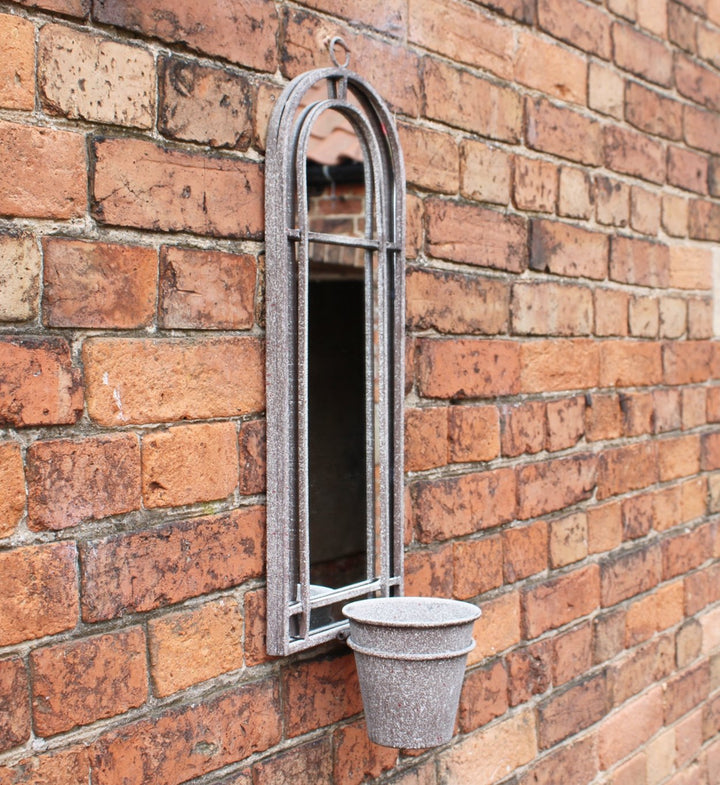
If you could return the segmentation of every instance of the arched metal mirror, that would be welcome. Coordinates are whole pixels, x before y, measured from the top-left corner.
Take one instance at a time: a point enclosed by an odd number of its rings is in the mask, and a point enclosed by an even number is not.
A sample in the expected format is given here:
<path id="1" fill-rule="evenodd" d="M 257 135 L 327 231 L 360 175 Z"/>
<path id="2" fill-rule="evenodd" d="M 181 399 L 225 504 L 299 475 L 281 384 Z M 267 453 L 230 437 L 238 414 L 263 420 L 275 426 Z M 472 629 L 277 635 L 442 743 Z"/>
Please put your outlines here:
<path id="1" fill-rule="evenodd" d="M 348 600 L 402 593 L 403 527 L 404 252 L 405 184 L 402 156 L 392 115 L 373 88 L 336 59 L 335 51 L 348 49 L 337 37 L 329 45 L 334 67 L 315 70 L 295 78 L 281 94 L 270 119 L 266 157 L 266 318 L 267 340 L 267 593 L 268 609 L 267 646 L 270 654 L 288 654 L 346 634 L 341 608 Z"/>

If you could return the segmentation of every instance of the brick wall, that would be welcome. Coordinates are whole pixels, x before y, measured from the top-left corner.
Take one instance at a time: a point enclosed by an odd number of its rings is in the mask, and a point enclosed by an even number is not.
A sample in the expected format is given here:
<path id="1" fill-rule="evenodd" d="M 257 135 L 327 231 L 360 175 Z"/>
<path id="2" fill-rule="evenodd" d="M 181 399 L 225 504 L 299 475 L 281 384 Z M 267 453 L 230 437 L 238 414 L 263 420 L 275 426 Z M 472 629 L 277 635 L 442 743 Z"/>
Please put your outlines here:
<path id="1" fill-rule="evenodd" d="M 720 378 L 720 352 L 713 338 L 712 266 L 720 239 L 720 2 L 716 0 L 305 0 L 133 0 L 0 0 L 0 785 L 252 785 L 390 782 L 396 785 L 718 785 L 720 781 Z M 264 650 L 263 137 L 272 103 L 288 78 L 328 60 L 321 43 L 333 33 L 346 37 L 355 69 L 372 81 L 397 114 L 408 172 L 407 591 L 468 599 L 482 607 L 452 745 L 415 755 L 370 745 L 365 736 L 353 660 L 340 643 L 296 658 L 268 659 Z"/>

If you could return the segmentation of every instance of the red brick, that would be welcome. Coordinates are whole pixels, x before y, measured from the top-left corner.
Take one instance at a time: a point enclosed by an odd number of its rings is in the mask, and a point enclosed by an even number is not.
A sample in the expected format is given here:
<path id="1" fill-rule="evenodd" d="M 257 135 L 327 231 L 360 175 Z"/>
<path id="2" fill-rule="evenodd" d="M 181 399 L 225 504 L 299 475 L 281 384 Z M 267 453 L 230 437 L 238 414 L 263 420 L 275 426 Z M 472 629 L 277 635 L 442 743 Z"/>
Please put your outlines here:
<path id="1" fill-rule="evenodd" d="M 555 785 L 559 782 L 572 783 L 576 785 L 588 785 L 596 776 L 596 762 L 595 740 L 591 737 L 575 741 L 551 753 L 533 764 L 529 771 L 518 779 L 518 785 Z"/>
<path id="2" fill-rule="evenodd" d="M 453 544 L 451 543 L 438 547 L 425 548 L 405 553 L 404 578 L 405 591 L 408 596 L 439 597 L 447 597 L 453 595 Z"/>
<path id="3" fill-rule="evenodd" d="M 675 668 L 673 647 L 671 638 L 656 638 L 646 644 L 638 647 L 625 654 L 614 664 L 610 668 L 608 673 L 612 694 L 612 706 L 619 706 L 640 693 L 653 684 L 667 677 Z"/>
<path id="4" fill-rule="evenodd" d="M 538 733 L 540 749 L 548 749 L 564 739 L 579 732 L 600 720 L 606 712 L 608 701 L 605 674 L 600 673 L 561 692 L 557 692 L 538 706 L 539 734 Z"/>
<path id="5" fill-rule="evenodd" d="M 554 335 L 569 336 L 590 334 L 594 321 L 592 289 L 584 286 L 571 286 L 549 282 L 528 282 L 514 284 L 512 290 L 512 302 L 511 307 L 513 332 L 522 335 Z"/>
<path id="6" fill-rule="evenodd" d="M 706 23 L 700 23 L 697 27 L 697 50 L 700 57 L 716 67 L 720 67 L 720 35 L 716 28 L 712 27 Z"/>
<path id="7" fill-rule="evenodd" d="M 662 542 L 662 575 L 664 581 L 691 571 L 712 557 L 712 533 L 709 523 L 689 531 L 686 531 Z"/>
<path id="8" fill-rule="evenodd" d="M 665 180 L 666 168 L 666 158 L 664 145 L 660 142 L 633 130 L 608 125 L 604 130 L 604 156 L 607 167 L 612 170 L 620 173 L 639 177 L 654 183 L 662 184 Z"/>
<path id="9" fill-rule="evenodd" d="M 542 694 L 546 692 L 551 683 L 551 653 L 548 641 L 543 641 L 513 651 L 506 656 L 508 675 L 508 684 L 509 702 L 512 707 L 528 701 L 535 695 Z"/>
<path id="10" fill-rule="evenodd" d="M 563 166 L 560 171 L 560 190 L 558 204 L 558 214 L 562 216 L 587 220 L 594 214 L 594 193 L 590 176 L 584 171 L 577 168 Z"/>
<path id="11" fill-rule="evenodd" d="M 417 126 L 402 124 L 397 127 L 405 163 L 407 182 L 428 190 L 449 193 L 457 193 L 459 182 L 459 153 L 456 141 L 450 135 L 436 132 Z"/>
<path id="12" fill-rule="evenodd" d="M 519 94 L 510 88 L 497 85 L 487 80 L 430 58 L 425 58 L 424 84 L 425 90 L 425 114 L 428 118 L 452 125 L 482 136 L 512 143 L 520 141 L 522 126 L 522 103 Z M 487 106 L 493 106 L 493 112 L 487 112 Z"/>
<path id="13" fill-rule="evenodd" d="M 625 116 L 629 123 L 642 131 L 674 140 L 680 140 L 682 136 L 682 104 L 661 94 L 649 89 L 638 83 L 631 81 L 627 83 L 625 94 Z"/>
<path id="14" fill-rule="evenodd" d="M 467 63 L 489 71 L 505 79 L 511 79 L 515 54 L 515 41 L 512 29 L 475 7 L 466 7 L 448 0 L 411 0 L 408 10 L 408 39 L 424 48 L 435 51 L 455 61 Z"/>
<path id="15" fill-rule="evenodd" d="M 556 207 L 558 195 L 558 169 L 553 163 L 539 159 L 515 156 L 513 171 L 513 200 L 518 209 L 553 213 Z"/>
<path id="16" fill-rule="evenodd" d="M 720 205 L 711 202 L 700 200 L 691 200 L 689 207 L 689 226 L 688 230 L 691 238 L 701 240 L 711 240 L 716 242 L 720 241 Z"/>
<path id="17" fill-rule="evenodd" d="M 593 655 L 595 664 L 603 663 L 613 658 L 624 650 L 625 615 L 625 611 L 621 609 L 615 609 L 595 618 L 593 622 Z"/>
<path id="18" fill-rule="evenodd" d="M 666 481 L 697 474 L 700 470 L 700 454 L 701 448 L 700 437 L 695 435 L 690 435 L 673 439 L 658 441 L 658 465 L 660 481 Z"/>
<path id="19" fill-rule="evenodd" d="M 124 28 L 176 44 L 181 43 L 206 54 L 219 56 L 239 64 L 266 71 L 274 71 L 276 66 L 276 39 L 279 23 L 275 7 L 263 5 L 257 6 L 238 0 L 209 9 L 201 3 L 191 2 L 178 5 L 167 0 L 139 0 L 130 6 L 120 0 L 99 0 L 93 6 L 93 16 L 96 21 Z"/>
<path id="20" fill-rule="evenodd" d="M 534 4 L 528 0 L 481 0 L 480 5 L 487 7 L 503 15 L 521 22 L 528 23 L 533 23 L 535 16 L 535 11 Z"/>
<path id="21" fill-rule="evenodd" d="M 601 564 L 601 598 L 603 607 L 612 606 L 624 600 L 649 590 L 656 586 L 660 580 L 661 574 L 661 556 L 659 546 L 643 546 L 635 549 L 607 557 Z"/>
<path id="22" fill-rule="evenodd" d="M 713 304 L 711 298 L 693 298 L 688 301 L 688 338 L 693 339 L 708 339 L 713 337 Z"/>
<path id="23" fill-rule="evenodd" d="M 176 785 L 241 760 L 275 745 L 281 739 L 282 725 L 279 691 L 273 680 L 260 683 L 247 684 L 189 705 L 170 708 L 154 718 L 142 720 L 116 731 L 111 731 L 99 738 L 91 749 L 94 781 L 101 785 L 142 785 L 151 776 L 167 785 Z"/>
<path id="24" fill-rule="evenodd" d="M 585 428 L 586 438 L 590 441 L 619 438 L 623 433 L 623 421 L 619 395 L 613 393 L 601 394 L 588 394 L 586 401 L 585 414 Z"/>
<path id="25" fill-rule="evenodd" d="M 587 102 L 587 62 L 585 57 L 570 49 L 560 47 L 556 44 L 529 32 L 518 31 L 518 45 L 514 73 L 514 81 L 540 92 L 568 102 L 584 106 Z"/>
<path id="26" fill-rule="evenodd" d="M 616 387 L 647 386 L 657 384 L 662 380 L 662 347 L 659 343 L 643 341 L 624 341 L 617 340 L 602 342 L 600 349 L 600 387 Z"/>
<path id="27" fill-rule="evenodd" d="M 502 454 L 511 457 L 527 453 L 531 454 L 540 452 L 544 447 L 546 439 L 545 404 L 539 401 L 502 406 L 501 436 Z"/>
<path id="28" fill-rule="evenodd" d="M 663 345 L 663 362 L 665 382 L 672 385 L 682 385 L 702 382 L 706 382 L 712 375 L 712 357 L 713 345 L 707 341 L 684 341 L 682 342 L 668 342 Z"/>
<path id="29" fill-rule="evenodd" d="M 697 722 L 697 718 L 701 715 L 701 724 L 700 728 L 691 728 L 694 735 L 689 757 L 693 757 L 701 745 L 703 740 L 715 738 L 720 732 L 720 695 L 716 695 L 711 701 L 706 704 L 701 714 L 699 711 L 692 715 L 694 721 Z"/>
<path id="30" fill-rule="evenodd" d="M 345 654 L 341 656 L 324 657 L 290 666 L 283 674 L 283 680 L 286 708 L 286 732 L 289 737 L 294 737 L 310 731 L 345 719 L 361 711 L 361 700 L 354 661 L 351 655 Z"/>
<path id="31" fill-rule="evenodd" d="M 585 399 L 579 395 L 574 397 L 548 402 L 546 406 L 547 431 L 546 449 L 551 452 L 569 448 L 578 442 L 585 433 L 585 424 L 584 420 L 585 408 Z"/>
<path id="32" fill-rule="evenodd" d="M 33 718 L 36 732 L 42 736 L 48 736 L 105 718 L 115 716 L 145 703 L 148 694 L 144 631 L 139 627 L 133 627 L 118 633 L 96 636 L 35 650 L 31 655 L 33 678 Z"/>
<path id="33" fill-rule="evenodd" d="M 635 444 L 608 450 L 600 456 L 598 465 L 597 498 L 602 499 L 632 490 L 638 490 L 649 486 L 655 483 L 657 479 L 657 462 L 654 444 Z"/>
<path id="34" fill-rule="evenodd" d="M 661 338 L 679 338 L 685 333 L 687 322 L 687 305 L 684 299 L 678 298 L 660 297 L 659 310 L 659 333 Z"/>
<path id="35" fill-rule="evenodd" d="M 681 484 L 680 488 L 681 504 L 682 509 L 681 518 L 683 522 L 687 522 L 705 515 L 708 510 L 708 490 L 706 478 L 691 479 Z"/>
<path id="36" fill-rule="evenodd" d="M 111 536 L 100 540 L 85 542 L 82 546 L 82 602 L 83 618 L 90 622 L 113 618 L 128 613 L 143 612 L 215 591 L 237 586 L 249 578 L 261 576 L 264 566 L 264 508 L 252 507 L 217 515 L 169 523 L 151 530 Z"/>
<path id="37" fill-rule="evenodd" d="M 40 278 L 41 272 L 41 255 L 35 238 L 29 233 L 12 232 L 0 235 L 0 322 L 13 322 L 28 321 L 37 317 L 39 310 Z"/>
<path id="38" fill-rule="evenodd" d="M 448 416 L 446 407 L 428 407 L 421 409 L 406 409 L 404 421 L 405 431 L 405 470 L 410 471 L 421 471 L 427 469 L 446 465 L 448 461 Z"/>
<path id="39" fill-rule="evenodd" d="M 36 7 L 70 16 L 79 17 L 85 17 L 89 13 L 90 7 L 90 0 L 17 0 L 17 4 L 26 7 Z"/>
<path id="40" fill-rule="evenodd" d="M 481 727 L 497 717 L 501 716 L 508 710 L 508 676 L 502 662 L 497 661 L 493 664 L 469 671 L 465 678 L 460 699 L 458 721 L 461 732 L 468 733 Z"/>
<path id="41" fill-rule="evenodd" d="M 258 164 L 240 159 L 213 157 L 161 148 L 152 143 L 137 139 L 98 139 L 94 145 L 95 166 L 92 187 L 94 216 L 104 223 L 164 231 L 188 231 L 211 236 L 240 237 L 258 237 L 263 229 L 262 206 L 259 194 L 263 193 L 262 174 Z"/>
<path id="42" fill-rule="evenodd" d="M 422 481 L 411 486 L 412 504 L 415 529 L 421 542 L 440 541 L 493 527 L 512 520 L 516 509 L 515 495 L 516 491 L 515 474 L 512 469 L 500 469 L 495 471 L 469 474 L 458 477 L 436 481 Z"/>
<path id="43" fill-rule="evenodd" d="M 662 697 L 662 689 L 657 687 L 626 705 L 603 722 L 599 729 L 598 746 L 600 765 L 604 771 L 615 763 L 639 748 L 651 738 L 663 725 Z"/>
<path id="44" fill-rule="evenodd" d="M 505 151 L 472 139 L 466 139 L 461 142 L 460 153 L 460 189 L 462 194 L 473 200 L 504 205 L 509 204 L 512 175 L 511 170 L 512 157 Z"/>
<path id="45" fill-rule="evenodd" d="M 458 463 L 472 461 L 488 461 L 500 455 L 500 425 L 498 411 L 495 406 L 451 406 L 448 411 L 448 460 L 453 463 Z"/>
<path id="46" fill-rule="evenodd" d="M 15 530 L 25 512 L 25 479 L 20 445 L 11 441 L 0 442 L 0 487 L 4 488 L 0 499 L 0 539 L 11 535 Z"/>
<path id="47" fill-rule="evenodd" d="M 165 246 L 161 248 L 160 269 L 159 319 L 162 326 L 169 328 L 188 329 L 248 329 L 254 324 L 257 266 L 255 258 L 248 254 L 231 254 L 218 251 L 205 251 Z"/>
<path id="48" fill-rule="evenodd" d="M 641 494 L 625 499 L 622 503 L 622 527 L 624 540 L 637 539 L 648 534 L 653 525 L 656 502 L 655 496 L 651 494 Z"/>
<path id="49" fill-rule="evenodd" d="M 681 188 L 701 194 L 708 194 L 708 161 L 707 157 L 690 150 L 678 147 L 669 147 L 668 152 L 668 182 Z"/>
<path id="50" fill-rule="evenodd" d="M 0 34 L 4 43 L 4 56 L 0 66 L 0 106 L 10 109 L 29 110 L 34 109 L 35 57 L 35 28 L 31 22 L 18 16 L 3 14 L 0 18 Z"/>
<path id="51" fill-rule="evenodd" d="M 650 638 L 656 633 L 676 625 L 683 620 L 683 611 L 684 593 L 682 580 L 675 583 L 667 585 L 633 603 L 628 609 L 626 617 L 625 643 L 627 647 L 631 647 Z"/>
<path id="52" fill-rule="evenodd" d="M 20 658 L 13 657 L 0 660 L 0 751 L 6 751 L 27 741 L 31 732 L 31 723 L 30 706 L 28 698 L 28 676 L 26 667 Z M 0 777 L 2 777 L 2 768 L 0 768 Z"/>
<path id="53" fill-rule="evenodd" d="M 270 657 L 267 653 L 267 642 L 266 638 L 267 620 L 266 594 L 264 589 L 247 591 L 244 595 L 244 617 L 245 621 L 244 640 L 244 653 L 246 666 L 251 667 L 269 661 Z"/>
<path id="54" fill-rule="evenodd" d="M 665 683 L 663 699 L 664 707 L 664 720 L 666 725 L 670 725 L 676 720 L 687 713 L 707 698 L 710 686 L 710 670 L 708 661 L 703 661 L 687 670 L 677 673 Z"/>
<path id="55" fill-rule="evenodd" d="M 540 220 L 535 220 L 532 225 L 532 238 L 530 264 L 531 269 L 542 271 L 546 270 L 554 274 L 602 279 L 607 276 L 609 241 L 607 235 L 589 231 L 569 224 Z"/>
<path id="56" fill-rule="evenodd" d="M 85 214 L 87 201 L 85 138 L 82 134 L 48 128 L 34 128 L 0 120 L 0 214 L 9 216 L 63 219 L 78 218 Z"/>
<path id="57" fill-rule="evenodd" d="M 596 190 L 595 195 L 597 220 L 599 224 L 621 227 L 627 226 L 629 222 L 630 210 L 630 188 L 626 183 L 607 177 L 599 175 L 595 177 Z"/>
<path id="58" fill-rule="evenodd" d="M 669 2 L 667 5 L 668 27 L 669 41 L 690 52 L 694 52 L 696 48 L 696 25 L 697 19 L 695 15 L 685 6 L 675 2 Z"/>
<path id="59" fill-rule="evenodd" d="M 614 280 L 624 283 L 656 287 L 667 287 L 670 283 L 670 257 L 669 250 L 666 245 L 633 238 L 621 237 L 613 237 L 611 246 L 610 263 L 610 277 Z"/>
<path id="60" fill-rule="evenodd" d="M 658 433 L 680 430 L 681 426 L 681 399 L 679 390 L 669 389 L 659 389 L 652 392 L 654 408 L 654 423 L 653 432 Z"/>
<path id="61" fill-rule="evenodd" d="M 402 34 L 407 28 L 407 9 L 406 4 L 400 0 L 391 0 L 387 3 L 383 0 L 304 0 L 302 5 L 356 22 L 360 22 L 382 32 L 397 36 Z"/>
<path id="62" fill-rule="evenodd" d="M 60 440 L 36 442 L 29 447 L 27 460 L 28 502 L 28 525 L 35 530 L 58 530 L 74 526 L 88 520 L 95 520 L 140 509 L 140 451 L 136 435 L 127 434 L 87 438 L 82 441 Z"/>
<path id="63" fill-rule="evenodd" d="M 334 780 L 328 780 L 328 785 L 339 781 L 346 782 L 350 785 L 359 785 L 370 777 L 378 777 L 385 771 L 395 767 L 398 755 L 397 750 L 375 744 L 369 740 L 366 729 L 365 722 L 361 720 L 336 730 L 333 735 L 335 749 Z M 268 785 L 279 781 L 274 779 L 268 781 Z M 309 770 L 298 771 L 301 776 Z"/>
<path id="64" fill-rule="evenodd" d="M 600 572 L 597 565 L 590 565 L 545 581 L 541 584 L 523 590 L 523 620 L 525 632 L 528 638 L 536 638 L 549 630 L 555 629 L 592 612 L 599 605 L 600 593 Z"/>
<path id="65" fill-rule="evenodd" d="M 350 68 L 368 81 L 379 93 L 392 109 L 414 118 L 419 114 L 422 92 L 420 84 L 420 58 L 405 46 L 400 46 L 397 41 L 386 42 L 356 32 L 355 26 L 330 23 L 324 18 L 310 14 L 304 9 L 286 11 L 280 54 L 282 71 L 287 77 L 295 77 L 311 69 L 330 66 L 326 45 L 321 42 L 332 36 L 339 35 L 345 40 L 351 53 Z M 343 15 L 348 14 L 350 7 L 346 2 L 343 6 Z M 366 15 L 372 4 L 362 4 Z M 354 15 L 353 22 L 359 18 Z"/>
<path id="66" fill-rule="evenodd" d="M 623 537 L 623 526 L 621 504 L 617 502 L 609 502 L 588 510 L 587 514 L 588 520 L 588 553 L 600 553 L 613 550 L 621 544 Z"/>
<path id="67" fill-rule="evenodd" d="M 580 390 L 598 386 L 600 362 L 599 347 L 595 342 L 584 339 L 572 339 L 560 340 L 556 339 L 522 343 L 520 350 L 520 391 L 527 393 L 543 393 L 555 391 Z M 571 364 L 566 361 L 570 355 L 575 361 Z"/>
<path id="68" fill-rule="evenodd" d="M 153 619 L 148 623 L 149 651 L 155 695 L 163 697 L 198 683 L 243 667 L 242 632 L 242 612 L 235 599 L 223 598 L 191 609 Z"/>
<path id="69" fill-rule="evenodd" d="M 702 436 L 702 468 L 705 470 L 713 470 L 720 469 L 720 433 L 707 433 Z"/>
<path id="70" fill-rule="evenodd" d="M 406 278 L 406 324 L 411 329 L 417 330 L 434 329 L 442 333 L 496 334 L 507 332 L 510 294 L 510 288 L 505 282 L 445 271 L 409 268 Z"/>
<path id="71" fill-rule="evenodd" d="M 15 765 L 0 766 L 0 785 L 86 785 L 92 775 L 88 753 L 85 747 L 73 747 L 51 754 L 37 755 L 21 760 Z"/>
<path id="72" fill-rule="evenodd" d="M 0 553 L 0 571 L 3 576 L 3 602 L 0 606 L 0 646 L 6 646 L 50 635 L 74 628 L 78 619 L 77 566 L 77 553 L 73 543 L 52 544 L 22 547 Z"/>
<path id="73" fill-rule="evenodd" d="M 720 598 L 720 584 L 718 580 L 720 576 L 720 568 L 715 564 L 684 577 L 685 591 L 685 612 L 687 616 L 693 616 L 708 605 Z"/>
<path id="74" fill-rule="evenodd" d="M 518 346 L 508 341 L 483 340 L 479 339 L 449 340 L 424 339 L 417 342 L 416 361 L 418 388 L 422 397 L 443 398 L 463 398 L 488 397 L 517 392 L 520 368 Z"/>
<path id="75" fill-rule="evenodd" d="M 594 289 L 595 305 L 595 334 L 602 337 L 607 336 L 627 336 L 629 332 L 628 316 L 629 304 L 629 295 L 625 292 L 607 289 Z"/>
<path id="76" fill-rule="evenodd" d="M 589 671 L 592 665 L 592 628 L 590 623 L 586 623 L 567 632 L 557 636 L 552 641 L 552 671 L 553 685 L 558 686 L 563 684 L 580 675 Z"/>
<path id="77" fill-rule="evenodd" d="M 406 226 L 405 249 L 406 257 L 409 259 L 417 258 L 424 245 L 423 238 L 424 231 L 423 222 L 423 217 L 424 203 L 420 198 L 412 194 L 406 194 Z"/>
<path id="78" fill-rule="evenodd" d="M 526 106 L 527 122 L 526 141 L 530 148 L 589 165 L 599 165 L 603 159 L 602 140 L 602 128 L 598 122 L 569 109 L 558 107 L 543 98 L 527 99 Z"/>
<path id="79" fill-rule="evenodd" d="M 503 570 L 504 578 L 507 583 L 512 583 L 523 579 L 546 569 L 548 565 L 548 527 L 546 522 L 540 521 L 529 525 L 508 529 L 503 532 Z"/>
<path id="80" fill-rule="evenodd" d="M 428 252 L 435 257 L 468 264 L 520 273 L 527 267 L 528 255 L 527 245 L 528 235 L 528 224 L 524 219 L 476 206 L 432 199 L 426 202 L 426 217 Z"/>
<path id="81" fill-rule="evenodd" d="M 631 191 L 631 227 L 644 235 L 654 236 L 659 233 L 661 218 L 661 200 L 660 195 L 641 187 L 632 186 Z"/>
<path id="82" fill-rule="evenodd" d="M 687 200 L 680 196 L 673 194 L 663 194 L 662 199 L 662 213 L 661 220 L 663 228 L 669 235 L 676 237 L 684 237 L 687 235 L 689 206 Z"/>
<path id="83" fill-rule="evenodd" d="M 503 585 L 503 572 L 502 539 L 500 535 L 496 535 L 480 540 L 457 542 L 453 544 L 454 598 L 466 600 Z"/>
<path id="84" fill-rule="evenodd" d="M 519 499 L 518 518 L 527 519 L 559 510 L 590 497 L 595 487 L 598 462 L 595 456 L 586 455 L 575 456 L 527 465 L 518 469 L 518 495 Z"/>
<path id="85" fill-rule="evenodd" d="M 678 724 L 675 729 L 676 737 L 677 756 L 676 760 L 678 768 L 683 767 L 696 757 L 700 750 L 703 740 L 703 735 L 702 710 L 697 710 Z"/>
<path id="86" fill-rule="evenodd" d="M 678 55 L 675 59 L 675 82 L 679 93 L 689 99 L 713 111 L 720 111 L 720 76 L 715 72 L 682 55 Z"/>
<path id="87" fill-rule="evenodd" d="M 253 785 L 288 785 L 294 782 L 300 782 L 312 771 L 313 781 L 321 785 L 332 785 L 333 778 L 332 765 L 333 756 L 330 738 L 323 738 L 303 744 L 259 762 L 253 766 Z"/>
<path id="88" fill-rule="evenodd" d="M 131 423 L 170 422 L 178 420 L 236 416 L 262 410 L 264 406 L 264 359 L 260 342 L 254 337 L 237 337 L 169 340 L 155 339 L 91 339 L 84 343 L 83 354 L 88 412 L 94 421 L 103 425 L 126 425 Z"/>
<path id="89" fill-rule="evenodd" d="M 715 112 L 711 112 L 688 105 L 684 109 L 684 138 L 688 145 L 720 156 L 720 118 Z"/>
<path id="90" fill-rule="evenodd" d="M 672 53 L 664 44 L 624 24 L 614 23 L 612 30 L 614 57 L 615 63 L 621 68 L 661 86 L 668 87 L 672 81 Z"/>
<path id="91" fill-rule="evenodd" d="M 154 249 L 113 244 L 88 242 L 65 239 L 49 238 L 44 241 L 44 270 L 43 317 L 46 324 L 53 327 L 137 328 L 150 325 L 154 319 L 156 298 L 157 254 Z"/>
<path id="92" fill-rule="evenodd" d="M 173 57 L 160 57 L 159 64 L 158 130 L 164 135 L 174 139 L 192 141 L 212 146 L 246 151 L 249 146 L 253 135 L 253 116 L 255 89 L 248 78 L 223 69 L 201 65 L 194 61 Z"/>
<path id="93" fill-rule="evenodd" d="M 264 493 L 266 485 L 266 445 L 265 424 L 264 420 L 251 420 L 241 424 L 239 434 L 239 458 L 240 468 L 239 491 L 242 495 L 251 495 Z"/>
<path id="94" fill-rule="evenodd" d="M 588 554 L 588 540 L 587 517 L 584 512 L 577 512 L 551 522 L 549 548 L 551 568 L 555 569 L 584 559 Z"/>
<path id="95" fill-rule="evenodd" d="M 517 644 L 521 639 L 521 621 L 520 598 L 519 592 L 513 591 L 479 604 L 483 615 L 475 623 L 473 634 L 476 645 L 475 649 L 468 654 L 468 668 Z"/>
<path id="96" fill-rule="evenodd" d="M 589 63 L 588 82 L 588 107 L 598 112 L 620 119 L 624 118 L 624 98 L 625 82 L 621 75 L 613 68 L 596 60 Z"/>
<path id="97" fill-rule="evenodd" d="M 558 2 L 551 0 L 538 0 L 538 19 L 540 27 L 553 36 L 586 52 L 594 54 L 604 59 L 609 59 L 611 55 L 610 16 L 594 6 L 585 5 L 577 0 L 562 0 Z"/>
<path id="98" fill-rule="evenodd" d="M 50 113 L 97 122 L 149 129 L 153 124 L 155 113 L 155 88 L 156 80 L 155 63 L 152 53 L 145 49 L 58 25 L 47 24 L 40 29 L 38 59 L 38 86 L 43 107 Z"/>

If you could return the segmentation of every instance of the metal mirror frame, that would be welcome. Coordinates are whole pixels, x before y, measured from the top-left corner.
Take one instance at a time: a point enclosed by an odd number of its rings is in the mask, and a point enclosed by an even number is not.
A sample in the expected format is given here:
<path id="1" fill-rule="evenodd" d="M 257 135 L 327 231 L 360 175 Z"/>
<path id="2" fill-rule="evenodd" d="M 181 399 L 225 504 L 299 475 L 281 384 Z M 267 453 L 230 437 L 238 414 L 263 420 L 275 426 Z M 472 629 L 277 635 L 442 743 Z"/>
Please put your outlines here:
<path id="1" fill-rule="evenodd" d="M 338 621 L 313 630 L 309 621 L 312 610 L 367 596 L 387 596 L 403 594 L 403 472 L 405 175 L 402 154 L 393 117 L 376 91 L 363 78 L 348 70 L 349 55 L 341 65 L 334 55 L 338 46 L 349 52 L 343 40 L 335 38 L 329 44 L 334 67 L 317 69 L 298 76 L 284 89 L 271 114 L 267 138 L 265 173 L 267 464 L 267 651 L 274 655 L 285 655 L 347 635 L 348 621 Z M 363 249 L 365 279 L 367 452 L 366 481 L 368 490 L 367 579 L 314 597 L 310 593 L 309 548 L 307 378 L 308 318 L 308 248 L 311 241 Z M 306 164 L 310 128 L 319 115 L 331 108 L 348 119 L 358 137 L 364 156 L 365 196 L 365 236 L 360 237 L 312 232 L 309 227 Z M 327 84 L 328 96 L 301 109 L 307 92 L 320 81 Z M 377 310 L 374 314 L 372 287 L 377 287 Z M 372 274 L 374 253 L 378 260 L 375 279 Z"/>

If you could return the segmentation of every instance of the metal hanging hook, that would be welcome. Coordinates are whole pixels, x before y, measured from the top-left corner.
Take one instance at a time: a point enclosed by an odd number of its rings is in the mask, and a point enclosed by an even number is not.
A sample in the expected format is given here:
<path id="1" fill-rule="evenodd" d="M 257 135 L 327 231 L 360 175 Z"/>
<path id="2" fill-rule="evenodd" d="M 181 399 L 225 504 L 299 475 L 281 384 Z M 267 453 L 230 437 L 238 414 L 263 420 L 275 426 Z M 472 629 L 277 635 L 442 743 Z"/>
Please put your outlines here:
<path id="1" fill-rule="evenodd" d="M 347 68 L 350 61 L 350 51 L 348 46 L 342 37 L 336 36 L 330 40 L 328 45 L 330 57 L 334 65 L 338 68 Z M 340 63 L 337 58 L 336 51 L 336 47 L 340 47 L 345 53 L 345 58 L 344 62 Z"/>

